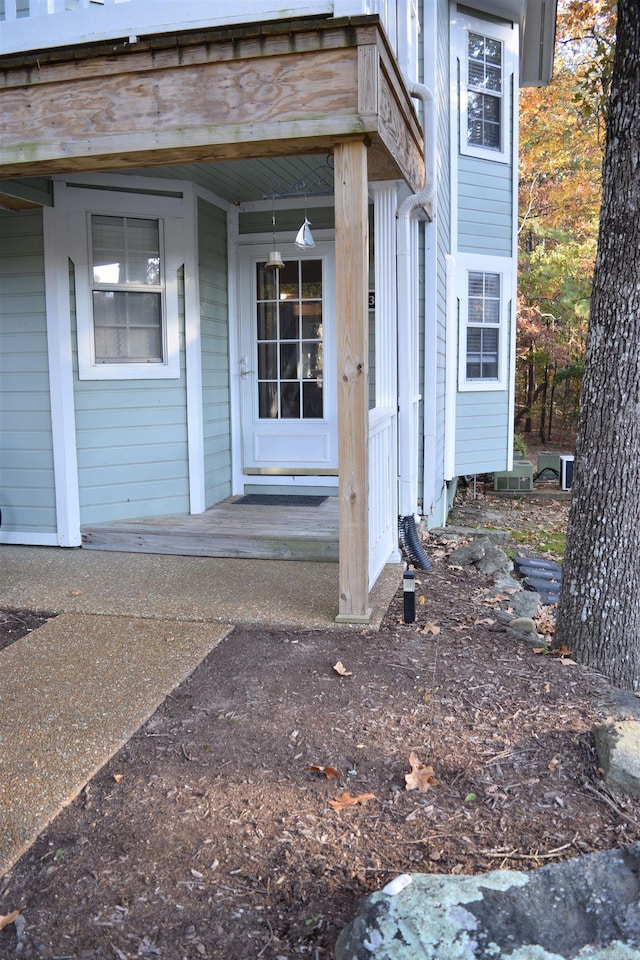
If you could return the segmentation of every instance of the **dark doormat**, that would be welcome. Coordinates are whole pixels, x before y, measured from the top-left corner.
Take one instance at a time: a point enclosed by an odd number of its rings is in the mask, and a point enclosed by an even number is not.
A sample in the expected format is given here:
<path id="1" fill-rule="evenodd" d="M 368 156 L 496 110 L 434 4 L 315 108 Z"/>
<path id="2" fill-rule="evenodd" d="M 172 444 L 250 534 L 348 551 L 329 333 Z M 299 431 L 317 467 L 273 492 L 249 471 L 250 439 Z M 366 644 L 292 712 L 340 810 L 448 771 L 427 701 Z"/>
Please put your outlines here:
<path id="1" fill-rule="evenodd" d="M 318 506 L 326 500 L 328 496 L 300 495 L 285 495 L 259 494 L 253 493 L 241 497 L 233 502 L 236 504 L 245 505 L 286 506 Z"/>

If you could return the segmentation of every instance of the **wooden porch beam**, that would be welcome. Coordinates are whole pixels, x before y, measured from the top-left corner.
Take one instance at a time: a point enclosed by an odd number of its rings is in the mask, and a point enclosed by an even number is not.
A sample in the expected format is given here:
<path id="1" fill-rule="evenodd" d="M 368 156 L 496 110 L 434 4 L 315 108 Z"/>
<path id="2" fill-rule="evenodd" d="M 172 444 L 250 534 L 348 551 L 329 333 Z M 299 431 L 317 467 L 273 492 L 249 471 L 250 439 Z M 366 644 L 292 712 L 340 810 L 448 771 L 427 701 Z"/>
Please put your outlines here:
<path id="1" fill-rule="evenodd" d="M 369 242 L 368 235 L 367 146 L 362 138 L 336 143 L 334 151 L 335 195 L 336 301 L 338 384 L 339 513 L 339 612 L 336 619 L 341 622 L 367 623 L 370 619 L 368 580 L 368 273 Z"/>
<path id="2" fill-rule="evenodd" d="M 323 152 L 338 138 L 369 137 L 369 173 L 372 180 L 404 179 L 413 191 L 423 182 L 422 135 L 413 104 L 376 18 L 368 17 L 363 22 L 320 20 L 293 30 L 288 23 L 256 36 L 217 31 L 158 44 L 148 42 L 109 52 L 102 47 L 45 53 L 33 60 L 0 57 L 0 113 L 3 122 L 0 143 L 0 180 L 164 164 L 202 162 Z"/>

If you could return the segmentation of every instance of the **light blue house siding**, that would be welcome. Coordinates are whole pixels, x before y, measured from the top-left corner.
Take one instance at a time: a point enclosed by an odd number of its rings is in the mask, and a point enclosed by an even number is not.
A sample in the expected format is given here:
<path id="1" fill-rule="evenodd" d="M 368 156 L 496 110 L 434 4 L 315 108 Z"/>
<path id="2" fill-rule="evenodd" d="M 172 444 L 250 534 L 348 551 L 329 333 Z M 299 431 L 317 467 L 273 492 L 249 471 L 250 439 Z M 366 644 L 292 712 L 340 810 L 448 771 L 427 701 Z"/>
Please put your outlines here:
<path id="1" fill-rule="evenodd" d="M 507 391 L 499 391 L 494 393 L 482 392 L 459 393 L 457 399 L 456 462 L 457 473 L 461 476 L 487 472 L 499 469 L 505 469 L 508 454 L 506 425 L 511 414 L 511 410 Z"/>
<path id="2" fill-rule="evenodd" d="M 231 441 L 229 362 L 229 334 L 227 280 L 227 236 L 225 211 L 201 200 L 198 204 L 200 300 L 201 318 L 205 492 L 206 507 L 209 507 L 231 495 Z"/>
<path id="3" fill-rule="evenodd" d="M 73 331 L 74 353 L 74 381 L 80 513 L 81 524 L 189 512 L 189 494 L 184 347 L 184 313 L 183 280 L 180 276 L 180 362 L 181 374 L 179 379 L 114 381 L 78 380 L 75 322 Z"/>
<path id="4" fill-rule="evenodd" d="M 435 400 L 435 478 L 433 510 L 433 523 L 439 524 L 445 521 L 447 509 L 447 488 L 444 476 L 445 443 L 447 310 L 446 291 L 447 284 L 446 257 L 451 248 L 451 204 L 450 200 L 451 182 L 450 169 L 449 44 L 449 0 L 439 0 L 437 10 L 437 32 L 438 36 L 436 68 L 437 87 L 436 92 L 436 181 L 437 213 L 434 227 L 429 236 L 429 244 L 434 247 L 431 259 L 435 264 L 435 288 L 432 300 L 435 319 L 436 369 Z"/>
<path id="5" fill-rule="evenodd" d="M 462 252 L 511 256 L 513 240 L 513 172 L 511 164 L 499 163 L 461 155 L 458 164 L 458 250 Z"/>
<path id="6" fill-rule="evenodd" d="M 459 152 L 457 158 L 457 249 L 459 253 L 483 255 L 510 258 L 514 257 L 514 179 L 513 160 L 502 162 L 464 155 Z M 455 467 L 457 475 L 479 474 L 506 468 L 509 455 L 508 442 L 512 413 L 508 387 L 503 390 L 486 390 L 458 391 L 456 397 Z M 514 119 L 512 113 L 507 119 L 512 140 Z M 503 349 L 509 350 L 511 330 L 503 341 Z M 458 349 L 463 351 L 465 343 L 459 342 Z"/>
<path id="7" fill-rule="evenodd" d="M 56 521 L 46 323 L 42 217 L 41 210 L 0 215 L 0 359 L 0 508 L 2 512 L 1 533 L 10 539 L 11 532 L 56 534 Z"/>

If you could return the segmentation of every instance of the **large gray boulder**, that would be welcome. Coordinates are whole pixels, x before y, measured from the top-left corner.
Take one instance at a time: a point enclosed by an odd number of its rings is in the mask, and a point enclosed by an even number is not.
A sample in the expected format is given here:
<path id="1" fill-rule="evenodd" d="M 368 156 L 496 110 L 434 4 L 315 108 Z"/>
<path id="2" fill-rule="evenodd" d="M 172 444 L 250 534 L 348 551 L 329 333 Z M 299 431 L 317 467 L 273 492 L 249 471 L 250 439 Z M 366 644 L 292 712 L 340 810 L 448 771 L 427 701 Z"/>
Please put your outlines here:
<path id="1" fill-rule="evenodd" d="M 369 896 L 362 903 L 355 919 L 342 933 L 336 946 L 335 960 L 475 960 L 640 960 L 640 843 L 623 849 L 601 852 L 542 867 L 529 873 L 503 870 L 475 876 L 452 876 L 415 874 L 397 878 L 382 891 Z"/>
<path id="2" fill-rule="evenodd" d="M 635 796 L 640 796 L 640 723 L 635 719 L 617 720 L 610 716 L 604 722 L 594 724 L 592 730 L 600 766 L 604 772 L 606 783 L 615 790 Z"/>

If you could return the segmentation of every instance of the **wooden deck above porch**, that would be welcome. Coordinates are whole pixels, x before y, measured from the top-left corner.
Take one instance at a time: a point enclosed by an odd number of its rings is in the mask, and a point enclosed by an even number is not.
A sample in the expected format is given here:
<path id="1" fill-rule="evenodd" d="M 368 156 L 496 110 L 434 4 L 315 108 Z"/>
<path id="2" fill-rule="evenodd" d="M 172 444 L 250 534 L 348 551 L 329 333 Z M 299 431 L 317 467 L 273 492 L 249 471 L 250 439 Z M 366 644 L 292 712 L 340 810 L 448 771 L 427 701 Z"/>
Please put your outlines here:
<path id="1" fill-rule="evenodd" d="M 0 57 L 0 110 L 4 121 L 0 148 L 0 178 L 27 177 L 163 164 L 316 153 L 331 149 L 343 138 L 364 137 L 369 145 L 369 170 L 371 180 L 404 179 L 414 191 L 424 180 L 423 137 L 415 109 L 377 16 L 339 19 L 304 19 L 183 33 L 141 40 Z"/>
<path id="2" fill-rule="evenodd" d="M 174 515 L 88 525 L 81 528 L 83 548 L 96 550 L 149 553 L 172 555 L 311 561 L 338 561 L 338 497 L 329 497 L 318 506 L 271 506 L 238 504 L 237 497 L 223 502 L 198 515 Z"/>

